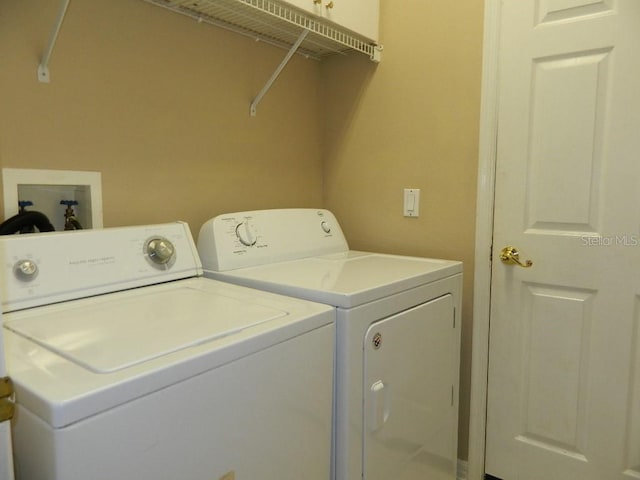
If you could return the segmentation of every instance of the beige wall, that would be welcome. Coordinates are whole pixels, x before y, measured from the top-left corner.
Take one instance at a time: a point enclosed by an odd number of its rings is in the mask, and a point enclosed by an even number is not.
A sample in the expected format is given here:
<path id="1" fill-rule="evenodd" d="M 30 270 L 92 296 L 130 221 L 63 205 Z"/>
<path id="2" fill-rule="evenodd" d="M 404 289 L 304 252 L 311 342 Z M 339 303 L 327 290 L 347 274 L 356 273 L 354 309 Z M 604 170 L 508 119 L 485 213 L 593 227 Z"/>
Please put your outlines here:
<path id="1" fill-rule="evenodd" d="M 456 259 L 464 261 L 463 346 L 461 374 L 460 457 L 467 458 L 471 346 L 471 326 L 475 214 L 483 12 L 483 0 L 461 0 L 454 2 L 414 0 L 381 0 L 381 39 L 384 46 L 382 62 L 376 67 L 363 58 L 338 58 L 325 63 L 321 72 L 326 124 L 324 182 L 325 206 L 334 212 L 340 220 L 352 248 L 402 254 Z M 402 214 L 403 188 L 421 188 L 420 218 L 405 218 Z"/>
<path id="2" fill-rule="evenodd" d="M 36 78 L 36 69 L 61 2 L 50 0 L 3 0 L 0 9 L 0 167 L 102 171 L 105 227 L 185 219 L 195 233 L 204 220 L 223 211 L 296 206 L 304 207 L 325 206 L 335 211 L 353 248 L 464 260 L 465 282 L 461 406 L 460 457 L 467 457 L 472 287 L 483 1 L 381 0 L 381 39 L 386 48 L 379 66 L 358 55 L 318 62 L 295 56 L 258 108 L 258 117 L 249 117 L 249 103 L 283 57 L 284 51 L 171 13 L 138 0 L 73 0 L 51 61 L 51 84 L 40 84 Z M 409 219 L 402 217 L 402 188 L 422 189 L 421 218 Z"/>
<path id="3" fill-rule="evenodd" d="M 318 92 L 320 63 L 296 56 L 258 108 L 258 117 L 249 117 L 249 104 L 284 56 L 284 51 L 167 11 L 139 0 L 72 0 L 50 63 L 51 84 L 38 83 L 36 69 L 62 2 L 55 0 L 3 0 L 0 9 L 0 167 L 102 171 L 105 226 L 184 220 L 189 222 L 195 234 L 205 220 L 223 211 L 292 206 L 312 207 L 321 204 L 321 121 Z"/>

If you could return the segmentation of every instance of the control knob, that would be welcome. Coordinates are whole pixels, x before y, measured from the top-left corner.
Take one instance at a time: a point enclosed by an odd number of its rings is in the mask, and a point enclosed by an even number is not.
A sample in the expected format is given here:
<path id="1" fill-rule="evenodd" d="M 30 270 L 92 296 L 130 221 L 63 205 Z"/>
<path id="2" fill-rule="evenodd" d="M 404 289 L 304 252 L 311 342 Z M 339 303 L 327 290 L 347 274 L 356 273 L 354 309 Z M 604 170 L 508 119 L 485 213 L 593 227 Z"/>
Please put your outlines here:
<path id="1" fill-rule="evenodd" d="M 241 223 L 236 226 L 236 235 L 238 239 L 243 245 L 248 246 L 252 246 L 256 244 L 257 240 L 257 235 L 254 229 L 247 220 L 246 222 Z"/>
<path id="2" fill-rule="evenodd" d="M 175 257 L 175 249 L 173 244 L 168 239 L 160 237 L 156 237 L 149 240 L 146 245 L 146 253 L 152 262 L 158 265 L 166 265 Z"/>
<path id="3" fill-rule="evenodd" d="M 22 259 L 17 262 L 14 266 L 14 274 L 18 280 L 28 282 L 34 280 L 38 274 L 38 268 L 37 264 L 33 261 L 28 259 Z"/>

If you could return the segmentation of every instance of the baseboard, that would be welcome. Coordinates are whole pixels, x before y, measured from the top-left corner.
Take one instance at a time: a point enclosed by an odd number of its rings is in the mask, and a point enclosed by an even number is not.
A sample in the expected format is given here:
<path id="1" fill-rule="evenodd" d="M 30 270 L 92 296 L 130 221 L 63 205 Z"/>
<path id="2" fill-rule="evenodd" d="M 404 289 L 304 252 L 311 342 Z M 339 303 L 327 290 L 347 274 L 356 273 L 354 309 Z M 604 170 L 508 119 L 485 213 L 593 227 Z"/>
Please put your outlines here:
<path id="1" fill-rule="evenodd" d="M 458 459 L 457 464 L 457 480 L 467 480 L 468 464 L 468 462 L 463 460 Z"/>

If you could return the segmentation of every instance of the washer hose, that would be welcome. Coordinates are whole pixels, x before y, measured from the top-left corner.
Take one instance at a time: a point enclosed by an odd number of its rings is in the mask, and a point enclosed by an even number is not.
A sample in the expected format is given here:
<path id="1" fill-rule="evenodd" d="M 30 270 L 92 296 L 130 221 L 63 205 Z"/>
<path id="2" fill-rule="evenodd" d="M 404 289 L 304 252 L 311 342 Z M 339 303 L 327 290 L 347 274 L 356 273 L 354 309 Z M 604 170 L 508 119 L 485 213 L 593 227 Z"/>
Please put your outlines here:
<path id="1" fill-rule="evenodd" d="M 17 214 L 0 224 L 0 235 L 11 235 L 22 230 L 25 227 L 35 226 L 40 232 L 49 232 L 54 231 L 54 228 L 45 214 L 35 211 L 26 211 Z"/>

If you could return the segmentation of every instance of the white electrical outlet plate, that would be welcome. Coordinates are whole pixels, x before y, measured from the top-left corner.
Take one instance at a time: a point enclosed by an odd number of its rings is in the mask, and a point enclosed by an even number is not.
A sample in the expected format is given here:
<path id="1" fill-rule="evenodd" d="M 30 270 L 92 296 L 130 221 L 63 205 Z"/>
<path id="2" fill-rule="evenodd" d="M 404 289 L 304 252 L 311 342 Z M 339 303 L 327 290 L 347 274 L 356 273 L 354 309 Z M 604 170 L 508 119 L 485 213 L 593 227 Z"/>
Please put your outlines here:
<path id="1" fill-rule="evenodd" d="M 404 189 L 404 217 L 419 217 L 419 211 L 420 189 L 406 188 L 408 189 Z"/>

